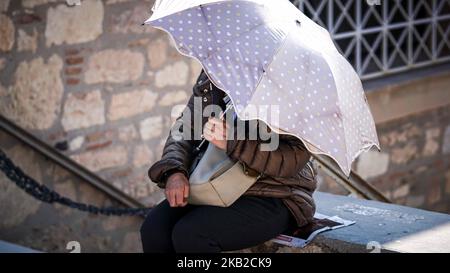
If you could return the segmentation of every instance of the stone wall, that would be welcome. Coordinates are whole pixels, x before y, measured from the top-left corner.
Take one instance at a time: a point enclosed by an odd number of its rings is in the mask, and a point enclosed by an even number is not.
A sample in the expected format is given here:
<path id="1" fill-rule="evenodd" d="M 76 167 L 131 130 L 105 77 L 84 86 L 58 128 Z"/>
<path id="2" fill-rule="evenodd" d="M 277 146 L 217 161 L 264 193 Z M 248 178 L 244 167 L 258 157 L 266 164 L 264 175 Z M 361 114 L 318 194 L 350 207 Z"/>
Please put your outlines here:
<path id="1" fill-rule="evenodd" d="M 147 171 L 152 162 L 159 156 L 172 121 L 171 114 L 173 106 L 186 102 L 201 68 L 197 62 L 180 55 L 172 45 L 169 37 L 161 31 L 140 24 L 149 17 L 153 0 L 82 0 L 80 5 L 69 6 L 74 1 L 52 0 L 29 0 L 17 1 L 1 0 L 0 9 L 0 113 L 55 147 L 63 153 L 95 172 L 123 191 L 149 205 L 153 205 L 161 200 L 162 193 L 147 177 Z"/>
<path id="2" fill-rule="evenodd" d="M 445 106 L 422 112 L 376 125 L 382 152 L 372 151 L 361 155 L 354 164 L 354 170 L 396 203 L 408 206 L 443 212 L 450 213 L 450 106 Z M 322 175 L 320 190 L 340 194 L 346 194 L 346 191 L 339 186 L 328 177 Z"/>
<path id="3" fill-rule="evenodd" d="M 139 229 L 143 219 L 139 217 L 132 217 L 124 216 L 120 217 L 95 215 L 82 212 L 60 205 L 51 205 L 38 201 L 20 189 L 2 173 L 0 173 L 0 239 L 9 242 L 46 252 L 70 252 L 66 247 L 70 241 L 80 242 L 81 252 L 141 252 Z M 89 184 L 79 179 L 5 133 L 0 130 L 0 147 L 22 170 L 36 180 L 40 182 L 75 201 L 102 206 L 112 206 L 119 207 L 119 204 L 106 195 Z"/>

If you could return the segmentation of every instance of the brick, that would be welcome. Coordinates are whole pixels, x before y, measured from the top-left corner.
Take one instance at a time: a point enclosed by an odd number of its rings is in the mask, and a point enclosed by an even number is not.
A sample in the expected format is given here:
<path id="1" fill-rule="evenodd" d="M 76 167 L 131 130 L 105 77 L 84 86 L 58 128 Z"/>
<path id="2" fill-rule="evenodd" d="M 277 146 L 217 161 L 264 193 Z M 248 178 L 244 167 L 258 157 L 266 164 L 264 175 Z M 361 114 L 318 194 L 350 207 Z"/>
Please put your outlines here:
<path id="1" fill-rule="evenodd" d="M 69 49 L 65 49 L 64 54 L 67 56 L 76 55 L 80 54 L 80 50 L 78 49 L 73 48 Z"/>
<path id="2" fill-rule="evenodd" d="M 69 85 L 78 85 L 80 83 L 80 79 L 76 78 L 67 78 L 66 80 L 66 84 Z"/>
<path id="3" fill-rule="evenodd" d="M 83 63 L 84 59 L 83 57 L 70 57 L 66 58 L 66 64 L 69 65 L 77 65 Z"/>
<path id="4" fill-rule="evenodd" d="M 91 151 L 89 150 L 94 150 L 104 148 L 109 146 L 113 143 L 111 142 L 113 141 L 109 140 L 104 142 L 94 144 L 92 145 L 88 145 L 86 148 L 86 150 Z"/>
<path id="5" fill-rule="evenodd" d="M 65 74 L 68 75 L 72 76 L 74 75 L 78 75 L 82 72 L 82 68 L 78 67 L 70 67 L 65 69 Z"/>
<path id="6" fill-rule="evenodd" d="M 107 140 L 111 140 L 114 136 L 114 131 L 112 130 L 108 130 L 104 131 L 98 131 L 90 134 L 86 136 L 86 138 L 87 142 L 91 143 L 95 143 L 101 141 Z"/>
<path id="7" fill-rule="evenodd" d="M 35 23 L 41 22 L 43 21 L 41 17 L 39 15 L 31 13 L 30 14 L 26 13 L 25 13 L 17 16 L 16 16 L 15 20 L 18 24 L 23 25 Z"/>

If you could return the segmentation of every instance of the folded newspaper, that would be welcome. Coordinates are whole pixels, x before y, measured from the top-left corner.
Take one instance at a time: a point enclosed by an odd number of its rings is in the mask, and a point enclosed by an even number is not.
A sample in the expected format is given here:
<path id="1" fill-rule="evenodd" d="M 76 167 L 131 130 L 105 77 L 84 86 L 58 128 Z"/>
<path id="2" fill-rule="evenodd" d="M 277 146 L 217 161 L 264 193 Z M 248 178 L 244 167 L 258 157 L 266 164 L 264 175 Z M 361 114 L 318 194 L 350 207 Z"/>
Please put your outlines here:
<path id="1" fill-rule="evenodd" d="M 301 228 L 293 227 L 271 240 L 273 242 L 292 247 L 302 248 L 309 244 L 319 233 L 344 227 L 349 226 L 355 223 L 354 221 L 346 220 L 341 218 L 337 216 L 328 216 L 320 213 L 316 213 L 312 222 L 306 226 Z"/>

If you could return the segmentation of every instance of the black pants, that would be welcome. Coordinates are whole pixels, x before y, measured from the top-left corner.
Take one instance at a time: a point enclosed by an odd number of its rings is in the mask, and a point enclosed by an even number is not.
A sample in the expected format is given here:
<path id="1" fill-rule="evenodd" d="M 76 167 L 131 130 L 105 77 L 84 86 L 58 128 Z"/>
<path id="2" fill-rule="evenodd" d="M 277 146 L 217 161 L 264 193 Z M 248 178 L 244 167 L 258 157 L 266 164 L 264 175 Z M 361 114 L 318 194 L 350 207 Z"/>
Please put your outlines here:
<path id="1" fill-rule="evenodd" d="M 163 253 L 175 252 L 180 253 L 196 252 L 209 253 L 242 249 L 260 244 L 275 237 L 286 230 L 295 221 L 289 210 L 280 199 L 267 197 L 242 196 L 234 203 L 228 207 L 202 206 L 190 205 L 172 208 L 166 199 L 150 211 L 141 228 L 141 238 L 144 252 Z"/>

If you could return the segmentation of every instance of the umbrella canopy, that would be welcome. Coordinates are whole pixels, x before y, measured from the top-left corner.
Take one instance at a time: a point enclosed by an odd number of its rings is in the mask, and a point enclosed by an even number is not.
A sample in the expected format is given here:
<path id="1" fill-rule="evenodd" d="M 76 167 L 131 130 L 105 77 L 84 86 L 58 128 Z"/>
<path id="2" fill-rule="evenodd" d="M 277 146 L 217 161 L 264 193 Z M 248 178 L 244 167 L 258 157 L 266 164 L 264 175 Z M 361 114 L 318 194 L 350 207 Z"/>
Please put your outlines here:
<path id="1" fill-rule="evenodd" d="M 350 174 L 351 164 L 361 152 L 369 150 L 373 146 L 380 148 L 373 118 L 359 77 L 351 65 L 338 51 L 327 30 L 316 24 L 287 0 L 231 0 L 227 1 L 207 0 L 159 0 L 152 8 L 154 14 L 144 23 L 169 32 L 180 53 L 198 60 L 213 83 L 229 95 L 239 117 L 244 120 L 257 119 L 264 121 L 273 129 L 283 133 L 294 135 L 301 139 L 311 153 L 328 155 L 335 161 L 346 175 Z M 266 106 L 272 106 L 272 110 L 268 111 Z"/>

